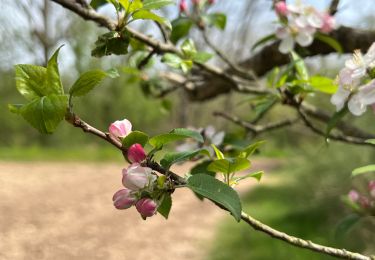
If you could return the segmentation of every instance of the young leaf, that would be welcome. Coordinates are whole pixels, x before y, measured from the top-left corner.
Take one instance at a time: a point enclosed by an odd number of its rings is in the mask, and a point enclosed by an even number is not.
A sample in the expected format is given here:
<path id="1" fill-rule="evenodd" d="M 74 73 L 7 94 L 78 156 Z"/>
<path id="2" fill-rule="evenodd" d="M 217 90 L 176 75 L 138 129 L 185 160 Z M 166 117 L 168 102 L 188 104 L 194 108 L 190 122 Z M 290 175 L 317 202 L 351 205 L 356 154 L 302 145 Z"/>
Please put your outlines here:
<path id="1" fill-rule="evenodd" d="M 156 148 L 159 148 L 168 143 L 188 138 L 192 138 L 198 141 L 199 142 L 204 142 L 203 138 L 198 132 L 191 130 L 182 128 L 178 128 L 171 131 L 170 133 L 158 135 L 153 137 L 149 140 L 149 143 Z"/>
<path id="2" fill-rule="evenodd" d="M 369 139 L 364 142 L 375 145 L 375 139 Z"/>
<path id="3" fill-rule="evenodd" d="M 152 20 L 165 25 L 170 29 L 172 29 L 171 22 L 170 24 L 169 20 L 156 14 L 151 12 L 147 10 L 141 9 L 143 10 L 136 11 L 132 16 L 134 20 L 143 19 L 148 20 Z"/>
<path id="4" fill-rule="evenodd" d="M 149 140 L 149 136 L 146 134 L 140 131 L 133 131 L 125 137 L 122 141 L 122 143 L 123 147 L 128 148 L 134 144 L 138 143 L 139 144 L 144 147 L 148 141 Z"/>
<path id="5" fill-rule="evenodd" d="M 166 53 L 162 58 L 162 62 L 168 65 L 173 68 L 179 69 L 183 60 L 178 56 L 174 54 L 170 53 Z"/>
<path id="6" fill-rule="evenodd" d="M 19 112 L 26 121 L 27 121 L 42 134 L 50 134 L 54 132 L 58 125 L 64 118 L 67 108 L 67 96 L 63 95 L 53 95 L 49 96 L 44 96 L 40 98 L 35 99 L 30 103 L 25 105 L 20 108 Z"/>
<path id="7" fill-rule="evenodd" d="M 175 1 L 171 0 L 144 0 L 143 3 L 143 8 L 146 9 L 159 9 L 163 7 L 168 5 L 175 4 Z"/>
<path id="8" fill-rule="evenodd" d="M 128 53 L 128 49 L 130 40 L 130 36 L 126 32 L 120 35 L 120 33 L 113 31 L 106 33 L 98 37 L 98 39 L 95 43 L 95 48 L 92 50 L 91 55 L 95 57 L 101 57 L 114 54 L 117 55 L 123 55 Z"/>
<path id="9" fill-rule="evenodd" d="M 167 219 L 168 219 L 169 214 L 172 206 L 172 202 L 171 195 L 169 194 L 165 194 L 162 201 L 157 210 L 161 215 Z"/>
<path id="10" fill-rule="evenodd" d="M 236 184 L 237 183 L 242 180 L 249 178 L 254 178 L 259 182 L 261 179 L 264 173 L 263 171 L 256 171 L 258 172 L 254 172 L 241 177 L 235 179 Z"/>
<path id="11" fill-rule="evenodd" d="M 54 94 L 55 91 L 52 89 L 46 88 L 45 84 L 47 75 L 46 68 L 40 66 L 21 64 L 15 66 L 15 74 L 16 86 L 18 91 L 22 95 L 28 100 L 33 100 L 39 97 L 50 94 Z"/>
<path id="12" fill-rule="evenodd" d="M 269 41 L 272 41 L 276 39 L 276 35 L 275 34 L 272 34 L 268 35 L 262 38 L 255 43 L 251 49 L 251 51 L 255 50 L 258 46 L 262 45 Z"/>
<path id="13" fill-rule="evenodd" d="M 93 0 L 90 2 L 90 6 L 95 9 L 97 10 L 100 7 L 108 3 L 108 1 L 106 0 Z"/>
<path id="14" fill-rule="evenodd" d="M 361 167 L 360 167 L 353 170 L 352 173 L 352 177 L 353 177 L 363 174 L 371 172 L 375 172 L 375 165 L 369 165 Z"/>
<path id="15" fill-rule="evenodd" d="M 227 159 L 222 159 L 216 160 L 209 164 L 207 168 L 207 170 L 214 172 L 220 172 L 224 174 L 228 174 L 245 170 L 251 167 L 251 164 L 249 160 L 245 158 L 225 158 Z"/>
<path id="16" fill-rule="evenodd" d="M 133 0 L 129 5 L 129 7 L 127 11 L 129 13 L 133 13 L 138 11 L 142 9 L 143 7 L 143 5 L 142 0 Z M 134 19 L 134 14 L 133 17 Z"/>
<path id="17" fill-rule="evenodd" d="M 53 89 L 54 93 L 58 95 L 62 95 L 64 94 L 64 90 L 61 81 L 59 72 L 57 59 L 58 57 L 59 52 L 62 47 L 61 45 L 55 52 L 49 60 L 47 64 L 47 71 L 46 84 L 46 88 Z"/>
<path id="18" fill-rule="evenodd" d="M 223 13 L 212 13 L 214 14 L 209 14 L 202 17 L 205 22 L 208 26 L 214 26 L 221 30 L 224 30 L 226 26 L 227 18 L 225 14 Z"/>
<path id="19" fill-rule="evenodd" d="M 309 80 L 309 76 L 308 71 L 303 60 L 296 52 L 292 51 L 291 53 L 292 59 L 294 63 L 294 68 L 295 66 L 298 75 L 301 80 L 307 81 Z"/>
<path id="20" fill-rule="evenodd" d="M 185 57 L 189 59 L 194 57 L 196 55 L 197 51 L 194 43 L 192 39 L 187 39 L 182 43 L 181 48 L 181 49 Z"/>
<path id="21" fill-rule="evenodd" d="M 130 11 L 129 10 L 130 2 L 130 0 L 119 0 L 120 5 L 123 7 L 126 12 Z"/>
<path id="22" fill-rule="evenodd" d="M 200 63 L 205 63 L 213 57 L 214 55 L 210 53 L 204 52 L 198 52 L 194 55 L 193 60 L 194 61 Z"/>
<path id="23" fill-rule="evenodd" d="M 340 43 L 335 39 L 327 35 L 320 33 L 316 33 L 315 36 L 316 39 L 320 40 L 320 41 L 325 43 L 331 47 L 337 52 L 341 54 L 342 52 L 343 54 L 343 49 Z"/>
<path id="24" fill-rule="evenodd" d="M 225 159 L 225 157 L 223 153 L 213 144 L 210 145 L 213 147 L 213 148 L 215 152 L 217 159 Z"/>
<path id="25" fill-rule="evenodd" d="M 334 85 L 334 80 L 331 79 L 326 77 L 320 76 L 314 76 L 310 78 L 310 85 L 315 89 L 321 92 L 329 94 L 333 94 L 337 92 L 338 87 L 335 83 Z"/>
<path id="26" fill-rule="evenodd" d="M 198 155 L 201 151 L 200 149 L 198 150 L 193 151 L 177 152 L 171 153 L 167 153 L 160 162 L 160 163 L 164 168 L 169 169 L 173 164 L 184 161 L 189 160 L 194 157 Z"/>
<path id="27" fill-rule="evenodd" d="M 253 154 L 259 147 L 265 143 L 265 141 L 259 141 L 255 143 L 248 146 L 241 151 L 238 157 L 243 158 L 247 158 Z"/>
<path id="28" fill-rule="evenodd" d="M 170 37 L 172 42 L 175 44 L 182 38 L 188 35 L 189 32 L 193 24 L 194 24 L 192 20 L 188 18 L 182 17 L 183 18 L 178 18 L 172 21 L 172 32 Z"/>
<path id="29" fill-rule="evenodd" d="M 191 176 L 188 180 L 188 186 L 191 190 L 200 195 L 207 198 L 223 207 L 229 211 L 238 222 L 240 221 L 242 208 L 240 200 L 237 192 L 230 187 L 215 178 L 208 175 L 200 174 Z"/>
<path id="30" fill-rule="evenodd" d="M 92 90 L 95 87 L 100 84 L 101 81 L 108 75 L 106 72 L 99 70 L 94 70 L 83 73 L 80 77 L 79 77 L 70 89 L 69 94 L 73 96 L 82 96 L 86 94 Z"/>

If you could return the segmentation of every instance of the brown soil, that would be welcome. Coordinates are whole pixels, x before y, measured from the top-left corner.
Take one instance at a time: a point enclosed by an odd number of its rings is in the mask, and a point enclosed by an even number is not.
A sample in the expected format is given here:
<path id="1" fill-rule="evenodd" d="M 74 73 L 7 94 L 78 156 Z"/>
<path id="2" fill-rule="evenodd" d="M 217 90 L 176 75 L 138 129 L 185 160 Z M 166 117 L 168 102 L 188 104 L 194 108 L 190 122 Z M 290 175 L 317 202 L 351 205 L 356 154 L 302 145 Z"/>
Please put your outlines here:
<path id="1" fill-rule="evenodd" d="M 125 166 L 120 164 L 54 163 L 35 162 L 31 163 L 7 162 L 0 162 L 0 259 L 13 260 L 26 259 L 30 260 L 57 259 L 62 260 L 103 259 L 110 260 L 125 259 L 134 260 L 141 259 L 164 260 L 205 259 L 209 242 L 213 237 L 216 225 L 220 220 L 232 218 L 208 201 L 202 203 L 187 189 L 178 189 L 173 196 L 174 203 L 168 222 L 158 215 L 143 221 L 134 208 L 122 212 L 113 208 L 111 199 L 114 192 L 121 188 L 121 169 Z M 275 165 L 275 161 L 260 160 L 254 163 L 253 169 L 269 169 Z M 248 190 L 255 181 L 249 179 L 246 184 L 240 186 L 240 191 Z M 184 166 L 176 166 L 175 170 L 182 173 L 188 168 Z"/>

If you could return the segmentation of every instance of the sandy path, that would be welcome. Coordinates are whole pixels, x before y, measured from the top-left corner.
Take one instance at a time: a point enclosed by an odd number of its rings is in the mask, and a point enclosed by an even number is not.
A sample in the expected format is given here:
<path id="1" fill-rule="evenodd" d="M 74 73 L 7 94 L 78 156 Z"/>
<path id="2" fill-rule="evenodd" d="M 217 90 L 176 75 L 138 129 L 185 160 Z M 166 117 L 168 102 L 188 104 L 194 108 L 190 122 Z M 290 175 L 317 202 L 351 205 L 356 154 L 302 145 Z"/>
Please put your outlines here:
<path id="1" fill-rule="evenodd" d="M 118 164 L 48 163 L 30 163 L 0 162 L 0 259 L 12 260 L 27 259 L 33 260 L 52 259 L 64 260 L 83 259 L 134 260 L 143 259 L 162 260 L 177 259 L 203 259 L 207 243 L 212 237 L 215 226 L 219 221 L 230 216 L 207 201 L 202 203 L 194 197 L 190 191 L 180 189 L 175 192 L 173 198 L 175 202 L 168 222 L 158 215 L 143 222 L 135 209 L 120 211 L 114 209 L 111 200 L 113 193 L 121 187 L 121 169 L 123 165 Z M 253 169 L 268 169 L 274 165 L 271 161 L 259 160 L 253 164 Z M 184 173 L 185 166 L 179 166 L 174 170 Z M 242 190 L 250 188 L 251 184 L 242 185 Z M 254 184 L 254 181 L 247 181 Z"/>

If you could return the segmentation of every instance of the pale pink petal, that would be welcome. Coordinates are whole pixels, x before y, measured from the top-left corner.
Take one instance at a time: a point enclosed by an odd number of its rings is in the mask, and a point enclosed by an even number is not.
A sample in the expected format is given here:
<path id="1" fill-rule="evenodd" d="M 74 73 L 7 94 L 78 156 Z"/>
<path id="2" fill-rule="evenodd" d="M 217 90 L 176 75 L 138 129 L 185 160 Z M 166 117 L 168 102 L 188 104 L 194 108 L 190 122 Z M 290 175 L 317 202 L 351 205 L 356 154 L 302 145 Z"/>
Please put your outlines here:
<path id="1" fill-rule="evenodd" d="M 297 35 L 296 39 L 297 43 L 302 46 L 305 47 L 311 45 L 311 44 L 313 41 L 314 40 L 313 35 L 305 32 L 301 32 Z"/>
<path id="2" fill-rule="evenodd" d="M 332 95 L 331 99 L 331 103 L 335 105 L 337 111 L 341 110 L 344 106 L 351 92 L 341 87 L 339 87 L 337 91 L 334 95 Z"/>
<path id="3" fill-rule="evenodd" d="M 356 94 L 352 96 L 349 101 L 348 104 L 349 111 L 354 115 L 357 116 L 359 116 L 366 112 L 366 105 L 364 105 L 358 95 L 359 94 Z"/>
<path id="4" fill-rule="evenodd" d="M 284 54 L 286 54 L 290 52 L 294 49 L 294 39 L 292 37 L 288 37 L 284 39 L 283 39 L 280 44 L 279 47 L 279 51 Z"/>
<path id="5" fill-rule="evenodd" d="M 375 80 L 373 80 L 358 89 L 358 96 L 362 104 L 363 103 L 365 105 L 370 105 L 375 104 Z"/>

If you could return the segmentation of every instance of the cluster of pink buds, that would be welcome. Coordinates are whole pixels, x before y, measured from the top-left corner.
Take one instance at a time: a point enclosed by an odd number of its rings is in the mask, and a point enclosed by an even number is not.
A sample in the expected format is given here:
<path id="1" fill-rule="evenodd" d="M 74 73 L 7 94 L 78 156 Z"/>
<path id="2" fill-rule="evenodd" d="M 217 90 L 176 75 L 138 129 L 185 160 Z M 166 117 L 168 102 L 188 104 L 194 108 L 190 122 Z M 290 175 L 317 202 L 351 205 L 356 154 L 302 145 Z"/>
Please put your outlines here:
<path id="1" fill-rule="evenodd" d="M 357 190 L 353 189 L 348 193 L 348 197 L 351 203 L 352 203 L 358 208 L 356 209 L 363 212 L 367 212 L 373 215 L 375 215 L 375 180 L 373 180 L 369 182 L 367 191 L 368 195 L 364 195 L 357 191 Z"/>
<path id="2" fill-rule="evenodd" d="M 276 30 L 276 37 L 281 40 L 279 47 L 279 51 L 283 53 L 288 53 L 294 49 L 296 41 L 301 47 L 306 47 L 312 44 L 316 32 L 319 32 L 327 34 L 336 28 L 336 22 L 333 16 L 326 12 L 321 12 L 311 6 L 305 6 L 301 4 L 289 5 L 284 1 L 280 1 L 275 4 L 275 10 L 279 18 L 281 26 Z"/>
<path id="3" fill-rule="evenodd" d="M 113 195 L 113 200 L 114 206 L 118 209 L 127 209 L 135 205 L 136 209 L 141 215 L 145 219 L 154 215 L 155 215 L 158 207 L 158 202 L 150 197 L 144 197 L 144 194 L 152 194 L 153 188 L 158 176 L 152 173 L 151 168 L 141 166 L 140 163 L 146 158 L 146 154 L 143 148 L 140 144 L 134 144 L 127 150 L 127 158 L 132 163 L 129 167 L 122 170 L 122 183 L 125 188 L 118 191 Z M 132 126 L 130 122 L 126 119 L 114 122 L 110 125 L 109 130 L 110 134 L 120 139 L 124 138 L 131 132 Z"/>
<path id="4" fill-rule="evenodd" d="M 197 7 L 201 5 L 213 5 L 215 2 L 215 0 L 191 0 L 192 5 L 193 7 Z M 187 15 L 189 14 L 188 5 L 188 4 L 187 0 L 180 0 L 179 7 L 180 14 L 181 13 L 183 13 Z"/>
<path id="5" fill-rule="evenodd" d="M 339 73 L 337 80 L 339 87 L 336 93 L 331 98 L 331 103 L 335 105 L 338 112 L 340 110 L 347 104 L 349 110 L 353 115 L 360 116 L 366 111 L 368 105 L 374 108 L 375 102 L 375 80 L 372 74 L 375 67 L 375 44 L 374 42 L 364 56 L 359 49 L 355 51 L 351 59 L 349 59 L 345 62 L 345 66 Z"/>

